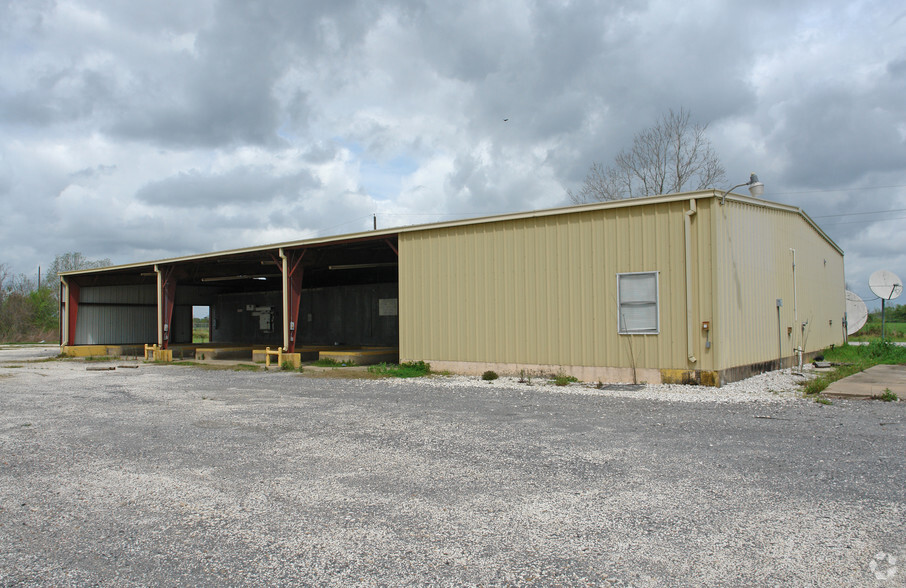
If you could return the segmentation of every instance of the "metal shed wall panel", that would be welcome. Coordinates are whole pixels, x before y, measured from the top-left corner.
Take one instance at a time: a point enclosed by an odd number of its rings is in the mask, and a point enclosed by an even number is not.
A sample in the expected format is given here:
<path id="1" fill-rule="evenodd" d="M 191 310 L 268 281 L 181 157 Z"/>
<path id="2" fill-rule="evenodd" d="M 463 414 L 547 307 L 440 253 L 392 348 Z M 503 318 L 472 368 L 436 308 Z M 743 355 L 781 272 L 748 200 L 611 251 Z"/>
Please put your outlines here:
<path id="1" fill-rule="evenodd" d="M 800 214 L 743 202 L 728 201 L 714 218 L 719 268 L 715 282 L 720 308 L 714 323 L 714 341 L 721 369 L 792 356 L 801 334 L 795 325 L 794 306 L 798 301 L 799 322 L 808 322 L 805 332 L 804 347 L 806 352 L 815 351 L 843 342 L 842 322 L 845 311 L 845 293 L 843 255 Z M 794 297 L 793 256 L 791 249 L 796 251 L 796 292 Z M 777 299 L 782 299 L 778 321 Z"/>
<path id="2" fill-rule="evenodd" d="M 80 288 L 80 303 L 137 304 L 157 305 L 156 284 L 142 285 L 96 286 Z"/>
<path id="3" fill-rule="evenodd" d="M 75 338 L 75 344 L 132 344 L 157 342 L 156 322 L 157 314 L 156 289 L 154 285 L 86 286 L 80 289 L 80 303 Z"/>
<path id="4" fill-rule="evenodd" d="M 684 213 L 688 201 L 679 201 L 446 228 L 400 234 L 400 358 L 411 359 L 575 366 L 630 366 L 630 346 L 638 367 L 686 369 L 684 241 Z M 659 271 L 660 335 L 618 335 L 616 286 L 617 272 Z"/>
<path id="5" fill-rule="evenodd" d="M 96 304 L 80 306 L 75 339 L 76 345 L 93 344 L 128 344 L 153 343 L 157 341 L 157 332 L 156 325 L 157 311 L 156 306 L 117 306 Z"/>

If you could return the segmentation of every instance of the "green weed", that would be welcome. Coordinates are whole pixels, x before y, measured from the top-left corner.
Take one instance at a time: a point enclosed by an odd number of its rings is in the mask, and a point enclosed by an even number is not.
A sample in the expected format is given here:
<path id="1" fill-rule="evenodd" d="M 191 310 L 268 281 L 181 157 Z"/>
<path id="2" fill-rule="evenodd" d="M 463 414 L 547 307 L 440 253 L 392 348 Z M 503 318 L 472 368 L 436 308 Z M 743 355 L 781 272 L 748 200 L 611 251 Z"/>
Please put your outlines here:
<path id="1" fill-rule="evenodd" d="M 577 378 L 573 376 L 567 375 L 561 372 L 552 378 L 551 382 L 557 386 L 567 386 L 568 384 L 578 382 Z"/>
<path id="2" fill-rule="evenodd" d="M 369 366 L 368 371 L 373 374 L 403 378 L 422 377 L 430 374 L 430 364 L 423 361 L 405 362 L 401 364 L 389 364 L 385 363 Z"/>
<path id="3" fill-rule="evenodd" d="M 334 359 L 330 358 L 321 358 L 313 362 L 313 365 L 320 367 L 346 367 L 355 365 L 354 362 L 340 362 Z"/>
<path id="4" fill-rule="evenodd" d="M 490 382 L 499 378 L 498 374 L 495 371 L 489 370 L 483 373 L 481 377 L 482 380 Z"/>
<path id="5" fill-rule="evenodd" d="M 878 398 L 879 400 L 887 402 L 895 402 L 899 400 L 896 394 L 892 392 L 888 387 Z"/>

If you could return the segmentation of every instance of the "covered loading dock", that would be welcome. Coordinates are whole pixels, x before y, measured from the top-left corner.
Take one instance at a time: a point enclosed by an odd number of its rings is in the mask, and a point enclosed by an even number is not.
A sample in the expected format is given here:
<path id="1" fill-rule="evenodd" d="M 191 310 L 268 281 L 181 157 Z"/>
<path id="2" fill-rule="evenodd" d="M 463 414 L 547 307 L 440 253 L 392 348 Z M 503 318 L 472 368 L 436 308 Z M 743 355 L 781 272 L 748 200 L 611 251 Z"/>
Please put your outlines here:
<path id="1" fill-rule="evenodd" d="M 489 369 L 504 373 L 566 373 L 585 381 L 724 384 L 758 372 L 790 365 L 844 340 L 845 302 L 843 252 L 801 209 L 755 198 L 710 190 L 423 225 L 65 274 L 63 284 L 64 346 L 155 341 L 164 346 L 183 342 L 191 304 L 212 307 L 212 342 L 246 348 L 270 344 L 297 351 L 308 346 L 393 346 L 402 361 L 427 361 L 436 369 L 477 375 Z"/>
<path id="2" fill-rule="evenodd" d="M 145 344 L 154 343 L 179 358 L 197 354 L 213 358 L 252 358 L 253 348 L 280 347 L 286 352 L 317 356 L 318 350 L 344 348 L 380 348 L 388 351 L 378 357 L 396 356 L 398 345 L 398 281 L 397 234 L 386 232 L 352 237 L 274 245 L 62 274 L 61 279 L 61 341 L 64 353 L 75 355 L 102 354 L 141 354 Z M 192 342 L 192 308 L 200 306 L 210 309 L 210 342 L 200 346 Z"/>

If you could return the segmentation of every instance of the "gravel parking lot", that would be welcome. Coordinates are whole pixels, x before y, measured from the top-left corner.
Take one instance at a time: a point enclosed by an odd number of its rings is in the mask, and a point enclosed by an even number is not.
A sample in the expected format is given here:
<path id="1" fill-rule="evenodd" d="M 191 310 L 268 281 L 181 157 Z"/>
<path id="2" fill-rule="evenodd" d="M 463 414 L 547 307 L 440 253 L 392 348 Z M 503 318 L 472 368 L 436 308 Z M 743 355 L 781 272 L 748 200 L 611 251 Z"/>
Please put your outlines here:
<path id="1" fill-rule="evenodd" d="M 347 585 L 906 586 L 906 402 L 838 401 L 829 407 L 795 397 L 787 375 L 765 376 L 761 384 L 722 389 L 628 387 L 606 390 L 575 384 L 567 388 L 443 377 L 411 381 L 320 378 L 285 372 L 240 372 L 129 362 L 40 361 L 34 348 L 0 349 L 0 585 L 109 586 L 162 585 Z"/>

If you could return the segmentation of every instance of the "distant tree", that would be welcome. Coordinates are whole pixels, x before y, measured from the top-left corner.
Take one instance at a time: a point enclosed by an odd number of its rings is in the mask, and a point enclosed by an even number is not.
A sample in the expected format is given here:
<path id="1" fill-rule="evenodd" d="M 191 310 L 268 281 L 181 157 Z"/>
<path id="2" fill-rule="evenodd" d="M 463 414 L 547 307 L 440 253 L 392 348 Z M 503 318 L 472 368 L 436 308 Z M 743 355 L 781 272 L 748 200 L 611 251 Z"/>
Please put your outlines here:
<path id="1" fill-rule="evenodd" d="M 104 267 L 112 265 L 111 259 L 107 258 L 96 260 L 89 259 L 79 252 L 69 252 L 56 256 L 49 269 L 49 276 L 53 276 L 58 282 L 60 273 L 85 269 L 90 269 Z"/>
<path id="2" fill-rule="evenodd" d="M 705 134 L 707 126 L 691 122 L 691 113 L 683 108 L 676 112 L 671 109 L 657 121 L 655 125 L 635 135 L 631 149 L 620 151 L 611 167 L 594 162 L 581 187 L 577 192 L 567 191 L 572 202 L 580 203 L 657 195 L 710 188 L 725 181 L 725 170 Z"/>
<path id="3" fill-rule="evenodd" d="M 0 341 L 26 341 L 53 340 L 57 338 L 59 315 L 59 285 L 52 280 L 44 281 L 39 289 L 35 280 L 23 274 L 15 275 L 11 274 L 6 264 L 0 264 Z M 86 258 L 79 252 L 58 255 L 50 267 L 49 276 L 57 280 L 60 272 L 101 267 L 112 265 L 109 259 L 93 260 Z"/>

